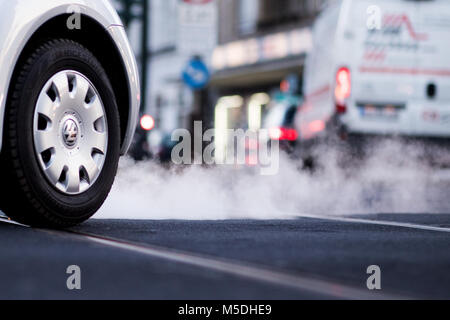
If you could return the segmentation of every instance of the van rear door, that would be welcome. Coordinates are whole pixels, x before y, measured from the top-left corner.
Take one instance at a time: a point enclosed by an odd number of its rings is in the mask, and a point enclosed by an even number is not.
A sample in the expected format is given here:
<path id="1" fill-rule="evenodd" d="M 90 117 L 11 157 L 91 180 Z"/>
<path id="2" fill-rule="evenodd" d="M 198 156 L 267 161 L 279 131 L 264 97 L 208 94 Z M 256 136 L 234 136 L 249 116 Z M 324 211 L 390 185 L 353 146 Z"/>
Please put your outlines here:
<path id="1" fill-rule="evenodd" d="M 450 137 L 450 1 L 446 0 L 430 0 L 428 1 L 419 1 L 420 25 L 419 23 L 420 32 L 426 36 L 426 40 L 421 43 L 418 56 L 418 70 L 420 82 L 418 98 L 414 103 L 414 108 L 418 111 L 415 115 L 415 125 L 416 133 L 422 136 L 445 137 Z"/>
<path id="2" fill-rule="evenodd" d="M 348 113 L 343 119 L 350 131 L 373 134 L 413 134 L 414 130 L 413 121 L 412 102 L 418 99 L 422 81 L 414 75 L 418 62 L 418 48 L 424 40 L 424 35 L 420 33 L 418 24 L 419 20 L 419 5 L 417 1 L 395 0 L 365 1 L 355 0 L 351 11 L 352 15 L 350 19 L 351 34 L 354 38 L 354 51 L 351 63 L 352 81 L 352 94 L 349 104 Z"/>

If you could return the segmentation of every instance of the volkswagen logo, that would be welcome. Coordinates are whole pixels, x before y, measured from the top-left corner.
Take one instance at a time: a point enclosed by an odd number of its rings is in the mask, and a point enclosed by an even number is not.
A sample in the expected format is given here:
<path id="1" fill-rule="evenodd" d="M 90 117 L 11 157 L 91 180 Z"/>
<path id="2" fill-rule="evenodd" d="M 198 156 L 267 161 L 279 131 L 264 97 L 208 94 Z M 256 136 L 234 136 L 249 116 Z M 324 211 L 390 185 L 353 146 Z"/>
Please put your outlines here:
<path id="1" fill-rule="evenodd" d="M 74 147 L 76 144 L 78 139 L 78 135 L 79 131 L 77 123 L 73 120 L 72 119 L 68 119 L 64 124 L 63 129 L 63 140 L 65 145 L 70 148 Z"/>

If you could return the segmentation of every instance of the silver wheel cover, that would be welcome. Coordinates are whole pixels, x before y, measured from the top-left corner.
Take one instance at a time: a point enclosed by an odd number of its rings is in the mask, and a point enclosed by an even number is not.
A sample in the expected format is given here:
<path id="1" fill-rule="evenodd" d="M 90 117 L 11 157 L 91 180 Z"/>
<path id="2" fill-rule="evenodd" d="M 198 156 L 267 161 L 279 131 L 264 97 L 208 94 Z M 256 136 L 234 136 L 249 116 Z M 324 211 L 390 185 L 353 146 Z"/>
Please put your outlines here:
<path id="1" fill-rule="evenodd" d="M 101 172 L 104 164 L 107 151 L 108 139 L 108 130 L 105 109 L 97 90 L 91 82 L 83 75 L 77 71 L 66 70 L 55 74 L 45 85 L 39 95 L 34 114 L 33 135 L 35 152 L 41 168 L 49 183 L 62 193 L 69 195 L 76 195 L 85 192 L 95 183 Z"/>

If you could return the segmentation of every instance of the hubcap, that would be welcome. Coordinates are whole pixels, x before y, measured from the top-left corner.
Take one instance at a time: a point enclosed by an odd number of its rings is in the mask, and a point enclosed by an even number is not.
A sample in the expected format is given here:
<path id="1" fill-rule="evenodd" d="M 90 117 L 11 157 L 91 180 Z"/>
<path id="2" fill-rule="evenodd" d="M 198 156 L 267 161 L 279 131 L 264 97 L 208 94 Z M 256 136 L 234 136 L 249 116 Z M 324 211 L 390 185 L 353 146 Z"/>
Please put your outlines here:
<path id="1" fill-rule="evenodd" d="M 42 89 L 38 98 L 34 114 L 34 125 L 33 134 L 35 151 L 44 174 L 51 185 L 61 192 L 70 195 L 80 194 L 88 190 L 95 182 L 101 173 L 105 160 L 108 141 L 108 133 L 105 109 L 97 90 L 87 78 L 79 72 L 68 70 L 57 73 L 51 78 Z"/>

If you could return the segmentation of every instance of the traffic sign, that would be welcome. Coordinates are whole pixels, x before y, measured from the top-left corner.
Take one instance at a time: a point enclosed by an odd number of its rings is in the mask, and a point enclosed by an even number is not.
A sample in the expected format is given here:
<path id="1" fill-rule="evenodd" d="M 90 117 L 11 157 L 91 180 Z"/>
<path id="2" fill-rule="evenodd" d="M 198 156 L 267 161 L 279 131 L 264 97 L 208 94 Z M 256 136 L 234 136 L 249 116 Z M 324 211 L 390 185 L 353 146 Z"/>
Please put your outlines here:
<path id="1" fill-rule="evenodd" d="M 185 83 L 189 87 L 194 90 L 198 90 L 204 88 L 208 83 L 210 79 L 210 73 L 208 68 L 204 62 L 199 58 L 193 58 L 186 67 L 183 72 L 182 77 Z"/>

